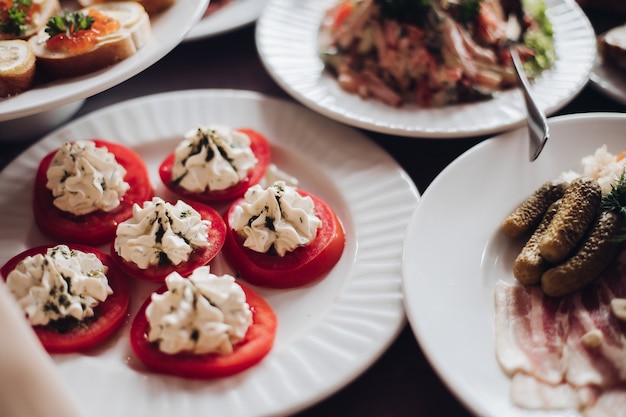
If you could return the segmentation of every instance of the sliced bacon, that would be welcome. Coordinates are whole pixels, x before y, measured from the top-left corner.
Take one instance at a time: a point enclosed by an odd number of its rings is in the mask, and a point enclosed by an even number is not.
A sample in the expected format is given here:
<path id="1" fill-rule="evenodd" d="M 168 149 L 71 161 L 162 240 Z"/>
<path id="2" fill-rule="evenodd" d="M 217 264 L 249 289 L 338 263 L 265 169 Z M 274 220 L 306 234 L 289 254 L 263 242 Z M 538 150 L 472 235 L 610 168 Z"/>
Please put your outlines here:
<path id="1" fill-rule="evenodd" d="M 567 321 L 558 300 L 545 297 L 539 287 L 508 284 L 500 280 L 496 285 L 495 297 L 496 303 L 496 355 L 501 366 L 508 375 L 523 372 L 549 384 L 557 384 L 562 382 L 565 370 L 565 365 L 561 355 L 565 339 Z"/>
<path id="2" fill-rule="evenodd" d="M 623 417 L 626 410 L 626 384 L 621 385 L 605 391 L 598 397 L 594 404 L 585 409 L 583 413 L 584 417 Z"/>
<path id="3" fill-rule="evenodd" d="M 626 380 L 626 339 L 619 322 L 610 311 L 610 300 L 615 297 L 606 282 L 600 281 L 597 286 L 592 287 L 587 291 L 576 293 L 571 297 L 570 320 L 570 330 L 567 340 L 567 364 L 566 381 L 571 384 L 577 386 L 595 385 L 603 387 L 609 387 Z M 584 345 L 581 338 L 586 334 L 598 330 L 602 336 L 602 342 L 598 347 Z"/>
<path id="4" fill-rule="evenodd" d="M 498 282 L 495 289 L 496 312 L 496 356 L 503 370 L 512 377 L 511 398 L 514 404 L 523 408 L 547 410 L 569 408 L 583 410 L 585 417 L 623 415 L 626 408 L 626 322 L 617 319 L 610 310 L 610 299 L 626 296 L 626 275 L 617 264 L 606 272 L 596 284 L 570 296 L 559 298 L 546 297 L 538 287 Z M 602 414 L 606 409 L 619 406 L 622 414 Z"/>
<path id="5" fill-rule="evenodd" d="M 526 374 L 522 372 L 518 372 L 512 377 L 510 391 L 511 400 L 514 405 L 527 409 L 542 410 L 561 410 L 572 409 L 576 410 L 581 409 L 594 402 L 595 398 L 593 389 L 587 388 L 576 388 L 566 383 L 562 383 L 554 385 L 543 382 L 532 376 Z"/>

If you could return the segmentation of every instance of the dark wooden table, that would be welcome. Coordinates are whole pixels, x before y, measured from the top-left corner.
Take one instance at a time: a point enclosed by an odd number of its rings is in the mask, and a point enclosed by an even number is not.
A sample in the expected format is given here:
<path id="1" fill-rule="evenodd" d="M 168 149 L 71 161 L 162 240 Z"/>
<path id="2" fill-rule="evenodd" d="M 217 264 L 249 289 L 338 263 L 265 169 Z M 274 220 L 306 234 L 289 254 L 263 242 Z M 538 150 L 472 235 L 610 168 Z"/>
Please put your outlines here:
<path id="1" fill-rule="evenodd" d="M 320 403 L 297 414 L 301 417 L 332 415 L 348 417 L 468 416 L 472 415 L 441 381 L 426 359 L 408 324 L 385 354 L 370 368 L 350 384 Z M 250 90 L 293 101 L 269 76 L 260 62 L 254 43 L 254 25 L 240 30 L 204 40 L 181 44 L 158 63 L 126 82 L 88 99 L 75 117 L 89 113 L 97 109 L 134 97 L 168 91 L 203 88 L 210 88 Z M 421 194 L 443 168 L 485 137 L 441 140 L 406 138 L 368 132 L 363 132 L 390 153 L 412 178 Z M 557 114 L 565 114 L 598 111 L 624 112 L 626 107 L 609 99 L 587 86 L 576 98 Z M 11 160 L 38 138 L 17 143 L 0 143 L 0 169 L 4 168 Z M 623 17 L 608 14 L 592 13 L 590 17 L 598 33 L 623 22 Z"/>

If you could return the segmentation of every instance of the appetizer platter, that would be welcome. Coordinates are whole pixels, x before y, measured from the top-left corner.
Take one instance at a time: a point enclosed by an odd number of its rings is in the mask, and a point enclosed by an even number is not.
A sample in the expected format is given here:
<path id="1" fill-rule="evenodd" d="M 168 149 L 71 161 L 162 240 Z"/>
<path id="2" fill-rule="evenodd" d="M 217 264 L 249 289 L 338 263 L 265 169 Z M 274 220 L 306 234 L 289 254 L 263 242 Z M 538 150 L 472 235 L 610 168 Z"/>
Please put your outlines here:
<path id="1" fill-rule="evenodd" d="M 134 34 L 132 38 L 141 43 L 131 48 L 133 52 L 121 61 L 101 69 L 94 67 L 93 71 L 86 74 L 79 74 L 69 77 L 64 76 L 72 66 L 58 68 L 61 78 L 55 77 L 42 83 L 35 82 L 33 86 L 25 91 L 0 99 L 0 122 L 13 121 L 54 110 L 62 106 L 72 104 L 120 83 L 138 73 L 156 62 L 182 41 L 185 35 L 195 22 L 199 20 L 208 2 L 204 1 L 180 0 L 170 5 L 166 9 L 152 14 L 149 18 L 149 25 L 144 17 L 133 18 L 133 21 L 142 21 L 140 33 Z M 75 11 L 83 7 L 77 2 L 65 0 L 59 4 L 62 11 Z M 42 51 L 42 55 L 57 63 L 58 53 L 48 54 Z M 116 12 L 120 17 L 134 15 L 130 10 Z M 112 7 L 104 5 L 86 6 L 93 8 Z M 117 56 L 122 51 L 118 49 Z"/>
<path id="2" fill-rule="evenodd" d="M 185 41 L 191 41 L 200 40 L 208 37 L 215 36 L 237 29 L 253 22 L 259 17 L 268 0 L 228 0 L 225 5 L 209 15 L 205 15 L 199 22 L 194 25 L 185 38 Z"/>
<path id="3" fill-rule="evenodd" d="M 177 415 L 191 416 L 209 408 L 219 415 L 284 415 L 294 413 L 326 397 L 347 384 L 374 362 L 395 338 L 405 322 L 401 288 L 402 237 L 420 196 L 408 176 L 391 157 L 356 131 L 294 105 L 255 93 L 224 90 L 193 90 L 142 97 L 96 111 L 54 131 L 9 164 L 0 175 L 0 205 L 6 214 L 0 222 L 4 234 L 0 242 L 0 263 L 4 264 L 19 253 L 55 241 L 41 232 L 32 210 L 37 168 L 48 154 L 65 143 L 97 138 L 126 147 L 142 158 L 154 187 L 153 204 L 160 204 L 160 198 L 175 199 L 175 195 L 161 179 L 158 169 L 189 130 L 200 124 L 216 123 L 261 131 L 270 143 L 272 163 L 290 178 L 296 178 L 299 187 L 325 201 L 336 215 L 345 233 L 345 245 L 335 264 L 315 267 L 325 275 L 311 282 L 284 289 L 266 282 L 261 287 L 242 280 L 243 290 L 262 318 L 254 331 L 264 335 L 276 331 L 272 349 L 257 365 L 231 376 L 198 381 L 191 373 L 173 376 L 147 370 L 148 366 L 166 373 L 176 368 L 151 353 L 153 345 L 140 342 L 146 320 L 134 320 L 150 294 L 163 285 L 146 277 L 128 278 L 130 298 L 128 318 L 108 341 L 84 353 L 52 354 L 60 374 L 87 415 L 127 414 L 165 416 L 176 410 Z M 221 251 L 209 262 L 211 273 L 237 275 Z M 114 265 L 119 265 L 117 246 L 102 245 L 98 250 L 112 255 Z M 214 206 L 223 215 L 230 203 Z M 268 312 L 275 311 L 277 328 Z M 267 347 L 267 337 L 257 339 Z M 107 399 L 115 396 L 114 405 Z M 210 223 L 220 223 L 215 217 Z"/>
<path id="4" fill-rule="evenodd" d="M 320 28 L 328 10 L 338 3 L 333 0 L 299 2 L 287 0 L 272 0 L 266 7 L 257 24 L 256 40 L 261 60 L 270 74 L 281 87 L 296 99 L 308 107 L 326 116 L 360 128 L 408 137 L 453 138 L 482 135 L 501 131 L 523 125 L 526 113 L 521 93 L 517 88 L 496 92 L 492 98 L 470 103 L 457 104 L 438 107 L 419 107 L 408 104 L 394 107 L 370 98 L 362 99 L 359 95 L 346 92 L 341 88 L 320 57 Z M 576 3 L 562 0 L 546 0 L 546 14 L 553 27 L 556 61 L 552 67 L 542 72 L 533 83 L 533 93 L 540 106 L 546 113 L 551 114 L 565 105 L 584 87 L 596 53 L 594 32 L 586 16 Z"/>
<path id="5" fill-rule="evenodd" d="M 501 303 L 508 289 L 523 289 L 520 294 L 537 294 L 546 308 L 561 300 L 565 303 L 585 297 L 585 307 L 593 310 L 595 292 L 602 293 L 605 284 L 625 275 L 616 273 L 623 260 L 608 268 L 600 278 L 583 289 L 572 287 L 566 291 L 554 286 L 554 273 L 544 272 L 541 278 L 542 286 L 521 283 L 522 275 L 514 275 L 516 260 L 527 240 L 505 236 L 500 226 L 511 213 L 545 183 L 577 172 L 587 176 L 587 162 L 605 152 L 609 159 L 623 165 L 620 155 L 624 147 L 621 133 L 626 125 L 626 118 L 621 114 L 593 113 L 582 115 L 560 116 L 549 120 L 552 136 L 540 158 L 531 164 L 525 156 L 528 144 L 523 128 L 487 140 L 469 150 L 442 171 L 425 192 L 413 217 L 405 245 L 403 286 L 408 319 L 424 352 L 450 390 L 474 413 L 485 416 L 528 416 L 579 415 L 577 408 L 591 408 L 595 401 L 600 407 L 604 400 L 597 400 L 602 393 L 591 386 L 590 391 L 583 383 L 578 397 L 570 395 L 569 387 L 554 383 L 558 390 L 541 398 L 555 400 L 554 404 L 529 403 L 524 395 L 531 394 L 542 384 L 535 384 L 520 397 L 515 388 L 520 380 L 511 369 L 510 359 L 519 364 L 525 363 L 518 353 L 503 354 L 503 349 L 515 347 L 524 352 L 523 342 L 513 347 L 507 337 L 514 340 L 521 329 L 502 330 L 513 323 L 516 312 L 501 313 L 509 306 L 517 305 L 515 301 Z M 582 338 L 578 328 L 565 326 L 569 329 L 568 349 L 584 342 L 586 347 L 570 354 L 580 355 L 586 349 L 593 350 L 592 336 L 598 336 L 595 347 L 602 346 L 602 335 L 597 328 Z M 534 334 L 524 340 L 545 340 L 533 363 L 549 365 L 552 335 L 540 333 L 552 327 L 527 327 Z M 625 325 L 601 307 L 604 313 L 597 316 L 598 320 L 610 319 L 610 326 L 601 328 L 607 344 L 611 344 L 611 326 L 617 325 L 616 334 L 622 333 Z M 537 376 L 546 369 L 527 368 L 521 375 Z M 625 397 L 619 390 L 613 404 L 623 404 Z M 584 317 L 585 309 L 578 309 L 575 317 Z M 624 346 L 618 342 L 615 348 L 625 354 Z M 527 317 L 541 317 L 538 310 Z M 623 406 L 614 405 L 613 410 L 622 410 Z M 571 188 L 577 182 L 571 176 Z M 577 362 L 594 366 L 582 359 Z M 544 291 L 553 296 L 539 296 Z M 545 310 L 543 320 L 550 320 Z M 452 256 L 456 262 L 446 262 Z M 464 209 L 459 213 L 459 202 Z M 462 341 L 463 349 L 457 348 Z"/>

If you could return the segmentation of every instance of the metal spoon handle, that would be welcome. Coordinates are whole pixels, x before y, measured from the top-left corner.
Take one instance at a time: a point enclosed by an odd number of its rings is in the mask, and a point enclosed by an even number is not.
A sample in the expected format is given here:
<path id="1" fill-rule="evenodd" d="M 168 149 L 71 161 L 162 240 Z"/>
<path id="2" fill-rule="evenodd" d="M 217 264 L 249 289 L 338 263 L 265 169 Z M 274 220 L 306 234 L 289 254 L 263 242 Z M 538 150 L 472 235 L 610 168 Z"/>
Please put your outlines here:
<path id="1" fill-rule="evenodd" d="M 531 94 L 528 80 L 523 69 L 521 60 L 515 47 L 513 45 L 510 49 L 512 59 L 516 73 L 520 82 L 520 86 L 523 93 L 528 114 L 527 122 L 528 124 L 530 144 L 529 149 L 529 159 L 532 163 L 539 156 L 549 137 L 549 128 L 545 114 L 540 109 Z"/>

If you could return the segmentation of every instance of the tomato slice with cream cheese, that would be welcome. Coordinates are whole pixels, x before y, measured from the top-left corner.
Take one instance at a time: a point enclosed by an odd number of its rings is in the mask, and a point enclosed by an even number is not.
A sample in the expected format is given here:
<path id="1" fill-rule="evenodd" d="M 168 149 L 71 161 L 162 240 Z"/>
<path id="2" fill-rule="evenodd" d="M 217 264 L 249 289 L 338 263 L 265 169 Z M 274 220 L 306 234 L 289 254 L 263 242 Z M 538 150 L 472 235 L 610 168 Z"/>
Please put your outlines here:
<path id="1" fill-rule="evenodd" d="M 193 192 L 186 189 L 173 183 L 172 178 L 175 159 L 175 154 L 171 153 L 162 163 L 159 168 L 159 174 L 164 185 L 173 192 L 187 200 L 197 201 L 203 203 L 221 202 L 234 199 L 242 196 L 246 192 L 248 188 L 260 182 L 264 177 L 270 163 L 271 155 L 270 144 L 264 135 L 252 129 L 241 128 L 236 130 L 249 136 L 250 140 L 250 146 L 257 159 L 257 163 L 244 180 L 224 190 L 208 190 L 202 193 Z"/>
<path id="2" fill-rule="evenodd" d="M 228 231 L 223 251 L 225 257 L 230 265 L 242 279 L 252 284 L 266 287 L 279 288 L 290 288 L 304 285 L 319 279 L 332 269 L 341 257 L 345 246 L 345 234 L 341 223 L 332 209 L 320 198 L 308 192 L 298 190 L 299 195 L 312 197 L 315 207 L 315 214 L 322 220 L 322 225 L 313 241 L 308 245 L 299 247 L 281 257 L 272 250 L 267 253 L 260 253 L 245 247 L 243 243 L 245 239 L 229 225 L 233 210 L 242 199 L 232 204 L 225 217 Z"/>
<path id="3" fill-rule="evenodd" d="M 190 353 L 168 354 L 159 350 L 157 345 L 148 341 L 149 323 L 144 312 L 151 301 L 149 297 L 140 308 L 132 323 L 130 337 L 132 348 L 138 358 L 150 369 L 156 372 L 188 378 L 203 379 L 226 377 L 243 371 L 260 362 L 270 351 L 273 345 L 277 329 L 277 317 L 270 304 L 257 293 L 248 287 L 239 283 L 246 295 L 246 300 L 253 312 L 253 320 L 243 340 L 235 345 L 232 353 L 226 354 L 215 353 L 198 355 Z M 163 292 L 168 288 L 164 285 L 156 292 Z"/>
<path id="4" fill-rule="evenodd" d="M 224 221 L 220 214 L 213 208 L 196 202 L 186 202 L 198 212 L 203 220 L 209 220 L 211 225 L 208 231 L 208 246 L 197 248 L 192 251 L 188 260 L 177 265 L 169 263 L 159 265 L 151 266 L 147 269 L 142 269 L 132 262 L 127 261 L 118 254 L 115 250 L 115 239 L 111 243 L 110 250 L 113 260 L 120 269 L 132 277 L 143 280 L 153 282 L 163 282 L 168 274 L 174 271 L 178 272 L 181 276 L 187 276 L 193 272 L 197 267 L 208 264 L 222 250 L 226 235 L 226 226 Z"/>
<path id="5" fill-rule="evenodd" d="M 68 248 L 88 253 L 94 253 L 101 262 L 108 267 L 107 276 L 109 285 L 113 291 L 105 300 L 94 308 L 94 316 L 82 322 L 64 325 L 58 321 L 44 326 L 32 326 L 35 332 L 45 349 L 50 353 L 68 353 L 89 350 L 103 343 L 112 336 L 128 316 L 128 312 L 130 295 L 128 279 L 113 263 L 110 256 L 99 250 L 88 246 L 77 244 L 68 244 Z M 45 254 L 47 249 L 56 245 L 45 245 L 29 249 L 15 256 L 5 263 L 0 270 L 2 278 L 6 281 L 8 275 L 24 258 L 38 254 Z"/>
<path id="6" fill-rule="evenodd" d="M 33 208 L 35 221 L 40 230 L 49 237 L 59 242 L 68 243 L 79 243 L 94 246 L 105 244 L 114 238 L 117 225 L 121 222 L 132 216 L 132 208 L 135 203 L 141 203 L 152 198 L 154 192 L 146 166 L 140 156 L 130 149 L 122 145 L 98 139 L 93 139 L 97 147 L 106 147 L 108 151 L 115 155 L 117 162 L 125 168 L 127 172 L 124 179 L 130 186 L 122 198 L 119 206 L 110 212 L 98 211 L 83 215 L 76 215 L 60 210 L 53 204 L 54 198 L 51 191 L 46 187 L 47 179 L 47 172 L 56 151 L 47 154 L 42 160 L 37 170 L 34 187 L 33 202 Z"/>

